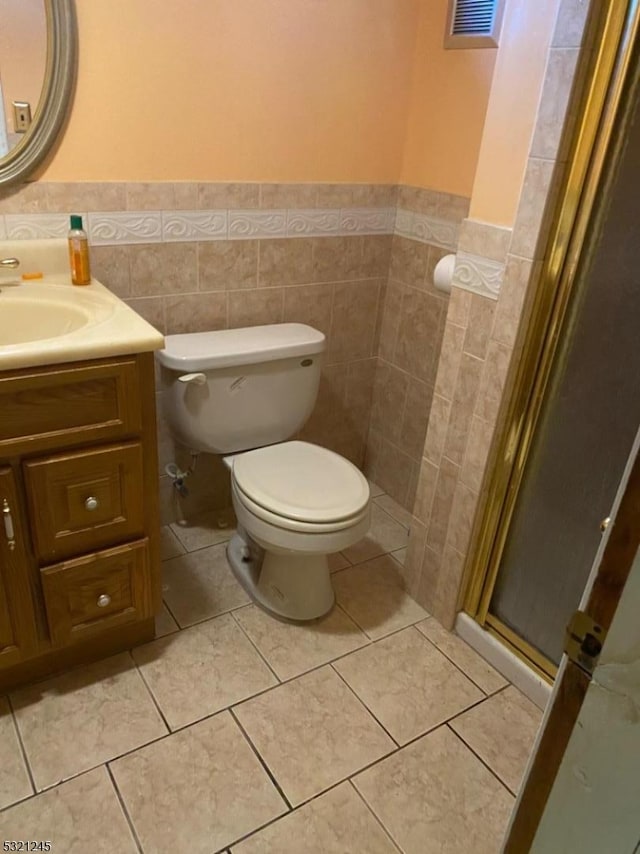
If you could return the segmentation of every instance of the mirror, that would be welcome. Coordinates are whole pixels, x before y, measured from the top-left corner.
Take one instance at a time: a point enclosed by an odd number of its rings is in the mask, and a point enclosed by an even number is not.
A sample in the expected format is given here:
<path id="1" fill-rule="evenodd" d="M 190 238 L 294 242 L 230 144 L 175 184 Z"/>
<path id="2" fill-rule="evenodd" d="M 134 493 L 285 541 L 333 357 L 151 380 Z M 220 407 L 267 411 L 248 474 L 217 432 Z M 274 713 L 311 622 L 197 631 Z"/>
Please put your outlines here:
<path id="1" fill-rule="evenodd" d="M 75 83 L 77 33 L 73 0 L 0 0 L 0 187 L 25 180 L 49 153 L 64 124 L 70 104 Z"/>

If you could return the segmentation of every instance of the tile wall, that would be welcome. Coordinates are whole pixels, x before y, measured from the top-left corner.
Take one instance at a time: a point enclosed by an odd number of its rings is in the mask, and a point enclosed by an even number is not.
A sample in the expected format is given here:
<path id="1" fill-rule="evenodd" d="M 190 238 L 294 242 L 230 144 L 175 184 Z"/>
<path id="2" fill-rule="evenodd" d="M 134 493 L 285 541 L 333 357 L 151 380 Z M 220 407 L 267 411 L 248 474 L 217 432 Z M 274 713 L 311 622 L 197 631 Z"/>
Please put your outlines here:
<path id="1" fill-rule="evenodd" d="M 0 193 L 0 240 L 66 236 L 69 212 L 82 213 L 91 239 L 93 274 L 165 334 L 291 321 L 309 323 L 327 334 L 328 344 L 317 407 L 300 437 L 334 449 L 362 467 L 369 447 L 367 467 L 406 508 L 412 507 L 447 301 L 429 285 L 433 266 L 440 256 L 455 249 L 460 221 L 468 206 L 467 199 L 408 187 L 368 184 L 144 183 L 35 183 Z M 185 469 L 191 457 L 174 444 L 162 416 L 163 379 L 158 375 L 158 401 L 162 507 L 164 521 L 196 514 L 206 507 L 223 508 L 230 502 L 228 476 L 219 459 L 204 454 L 188 483 L 189 497 L 179 498 L 163 469 L 174 460 Z M 369 433 L 374 386 L 375 428 Z"/>
<path id="2" fill-rule="evenodd" d="M 391 250 L 389 273 L 380 312 L 380 330 L 366 462 L 367 474 L 408 511 L 413 507 L 447 310 L 448 296 L 433 286 L 433 271 L 438 261 L 457 247 L 460 223 L 468 211 L 468 198 L 402 185 L 398 192 L 398 212 Z"/>
<path id="3" fill-rule="evenodd" d="M 520 344 L 517 330 L 527 314 L 527 296 L 532 296 L 545 247 L 556 190 L 563 173 L 567 152 L 561 138 L 566 118 L 574 115 L 569 105 L 588 8 L 587 0 L 563 0 L 549 53 L 547 71 L 513 234 L 509 230 L 468 220 L 462 225 L 452 293 L 450 298 L 413 513 L 414 517 L 404 572 L 408 588 L 422 605 L 450 629 L 460 605 L 462 579 L 494 431 L 499 418 L 509 369 L 516 360 Z"/>

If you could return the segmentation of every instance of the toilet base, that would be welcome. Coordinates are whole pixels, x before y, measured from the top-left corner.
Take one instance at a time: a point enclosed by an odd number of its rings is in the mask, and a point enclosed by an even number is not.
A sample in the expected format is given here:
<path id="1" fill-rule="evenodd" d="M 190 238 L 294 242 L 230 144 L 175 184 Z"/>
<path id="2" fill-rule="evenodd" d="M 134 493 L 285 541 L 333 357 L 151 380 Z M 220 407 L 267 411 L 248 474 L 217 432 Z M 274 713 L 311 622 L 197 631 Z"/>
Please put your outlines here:
<path id="1" fill-rule="evenodd" d="M 327 556 L 278 551 L 266 551 L 240 532 L 234 535 L 227 547 L 227 558 L 234 575 L 251 598 L 264 609 L 275 616 L 297 622 L 316 619 L 328 613 L 333 606 L 335 598 L 331 582 Z"/>

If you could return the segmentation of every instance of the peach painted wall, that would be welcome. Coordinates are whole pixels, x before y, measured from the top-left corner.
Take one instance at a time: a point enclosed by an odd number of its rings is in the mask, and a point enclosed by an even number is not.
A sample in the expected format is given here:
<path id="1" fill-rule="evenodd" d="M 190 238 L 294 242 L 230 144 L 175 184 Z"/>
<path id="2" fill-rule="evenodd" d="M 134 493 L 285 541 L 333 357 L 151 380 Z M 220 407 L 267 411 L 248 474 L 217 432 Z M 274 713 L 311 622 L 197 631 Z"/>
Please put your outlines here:
<path id="1" fill-rule="evenodd" d="M 560 0 L 507 0 L 500 47 L 496 64 L 471 200 L 470 218 L 508 227 L 513 225 L 522 185 L 544 78 L 547 56 Z"/>
<path id="2" fill-rule="evenodd" d="M 196 180 L 397 182 L 402 155 L 419 0 L 187 0 L 77 0 L 80 51 L 78 83 L 72 115 L 60 147 L 41 177 L 47 180 Z"/>
<path id="3" fill-rule="evenodd" d="M 14 132 L 12 102 L 16 100 L 30 102 L 33 116 L 36 110 L 42 89 L 46 63 L 47 37 L 45 9 L 43 0 L 0 0 L 0 75 L 5 106 L 5 115 L 9 132 Z"/>
<path id="4" fill-rule="evenodd" d="M 401 179 L 403 183 L 469 196 L 472 189 L 497 49 L 444 50 L 443 46 L 448 0 L 421 0 L 413 62 L 413 71 Z"/>

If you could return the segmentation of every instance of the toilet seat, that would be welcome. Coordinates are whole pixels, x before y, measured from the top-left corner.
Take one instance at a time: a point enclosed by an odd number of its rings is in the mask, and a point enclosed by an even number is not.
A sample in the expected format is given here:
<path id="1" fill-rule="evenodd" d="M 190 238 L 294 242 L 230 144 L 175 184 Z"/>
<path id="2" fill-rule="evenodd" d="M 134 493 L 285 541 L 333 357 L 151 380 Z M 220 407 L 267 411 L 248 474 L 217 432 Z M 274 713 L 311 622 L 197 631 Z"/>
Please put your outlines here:
<path id="1" fill-rule="evenodd" d="M 349 529 L 353 527 L 369 517 L 369 505 L 359 512 L 342 520 L 326 523 L 313 523 L 296 520 L 276 514 L 254 502 L 240 490 L 237 484 L 233 480 L 232 485 L 232 492 L 234 499 L 240 503 L 244 509 L 255 517 L 273 526 L 286 531 L 313 534 L 333 533 Z"/>
<path id="2" fill-rule="evenodd" d="M 352 463 L 331 451 L 313 444 L 299 441 L 291 441 L 250 451 L 234 457 L 232 471 L 237 498 L 256 516 L 286 529 L 302 531 L 333 531 L 352 526 L 368 513 L 370 494 L 367 480 Z"/>

